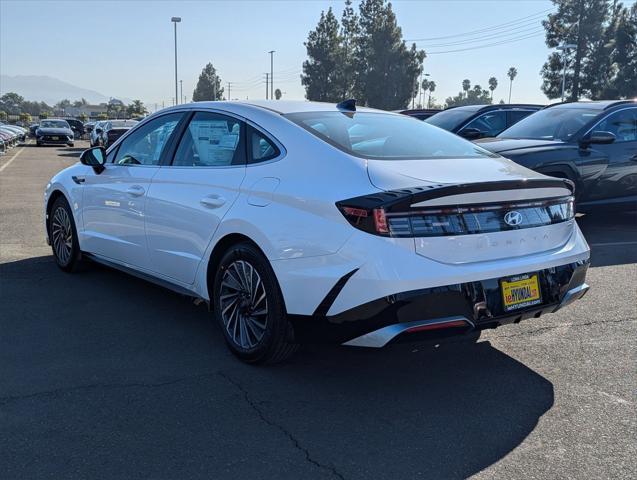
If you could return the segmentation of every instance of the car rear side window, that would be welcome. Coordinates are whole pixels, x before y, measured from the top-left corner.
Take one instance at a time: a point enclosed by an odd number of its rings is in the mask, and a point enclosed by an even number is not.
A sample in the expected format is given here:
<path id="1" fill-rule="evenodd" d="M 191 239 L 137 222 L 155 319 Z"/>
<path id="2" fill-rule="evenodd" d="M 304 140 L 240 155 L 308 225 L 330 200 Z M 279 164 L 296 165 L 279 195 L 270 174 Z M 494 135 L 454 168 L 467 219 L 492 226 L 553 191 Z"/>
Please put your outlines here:
<path id="1" fill-rule="evenodd" d="M 280 151 L 273 141 L 268 138 L 263 134 L 250 126 L 249 131 L 250 159 L 250 163 L 258 163 L 274 159 L 280 155 Z"/>
<path id="2" fill-rule="evenodd" d="M 184 113 L 172 113 L 160 117 L 148 122 L 132 132 L 123 141 L 119 147 L 115 156 L 114 163 L 120 165 L 158 165 L 160 161 L 162 153 L 176 127 Z"/>
<path id="3" fill-rule="evenodd" d="M 181 139 L 172 164 L 173 166 L 188 167 L 224 167 L 245 164 L 245 145 L 242 140 L 245 124 L 235 118 L 211 112 L 196 112 L 185 131 Z"/>
<path id="4" fill-rule="evenodd" d="M 404 115 L 369 112 L 333 112 L 305 112 L 284 115 L 289 119 L 319 138 L 349 154 L 369 159 L 388 160 L 495 157 L 496 155 L 451 133 L 418 120 Z"/>

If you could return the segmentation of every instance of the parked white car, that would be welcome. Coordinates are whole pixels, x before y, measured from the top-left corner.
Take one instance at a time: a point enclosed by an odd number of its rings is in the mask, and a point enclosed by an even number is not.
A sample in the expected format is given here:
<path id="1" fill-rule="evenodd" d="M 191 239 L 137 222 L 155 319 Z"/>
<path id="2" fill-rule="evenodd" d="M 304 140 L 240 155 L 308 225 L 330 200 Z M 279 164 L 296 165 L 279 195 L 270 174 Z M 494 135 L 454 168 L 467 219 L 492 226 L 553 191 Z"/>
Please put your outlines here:
<path id="1" fill-rule="evenodd" d="M 356 107 L 354 100 L 337 104 L 274 101 L 266 102 L 203 102 L 167 108 L 147 118 L 106 150 L 98 146 L 83 153 L 81 162 L 58 173 L 47 185 L 45 195 L 46 230 L 58 266 L 70 272 L 86 257 L 211 303 L 230 350 L 246 362 L 278 361 L 290 355 L 300 343 L 322 341 L 379 348 L 392 341 L 470 333 L 551 313 L 587 293 L 585 278 L 589 260 L 589 248 L 574 219 L 572 182 L 540 175 L 441 129 L 403 115 Z"/>

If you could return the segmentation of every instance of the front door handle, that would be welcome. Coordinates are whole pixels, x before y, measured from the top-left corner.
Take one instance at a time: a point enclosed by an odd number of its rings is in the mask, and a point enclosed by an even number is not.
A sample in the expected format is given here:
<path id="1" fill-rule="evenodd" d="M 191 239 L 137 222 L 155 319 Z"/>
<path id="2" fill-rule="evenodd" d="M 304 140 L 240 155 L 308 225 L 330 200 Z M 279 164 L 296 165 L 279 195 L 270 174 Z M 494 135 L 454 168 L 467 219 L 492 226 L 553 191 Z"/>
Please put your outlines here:
<path id="1" fill-rule="evenodd" d="M 129 195 L 137 197 L 144 195 L 145 191 L 145 190 L 142 186 L 138 185 L 131 185 L 126 191 Z"/>
<path id="2" fill-rule="evenodd" d="M 633 161 L 637 162 L 637 154 L 635 155 L 634 155 L 629 159 L 632 161 Z"/>
<path id="3" fill-rule="evenodd" d="M 218 195 L 210 195 L 201 199 L 200 202 L 204 207 L 213 209 L 215 208 L 219 208 L 226 203 L 226 199 Z"/>
<path id="4" fill-rule="evenodd" d="M 72 176 L 72 180 L 77 184 L 80 184 L 85 182 L 85 177 L 83 176 Z"/>

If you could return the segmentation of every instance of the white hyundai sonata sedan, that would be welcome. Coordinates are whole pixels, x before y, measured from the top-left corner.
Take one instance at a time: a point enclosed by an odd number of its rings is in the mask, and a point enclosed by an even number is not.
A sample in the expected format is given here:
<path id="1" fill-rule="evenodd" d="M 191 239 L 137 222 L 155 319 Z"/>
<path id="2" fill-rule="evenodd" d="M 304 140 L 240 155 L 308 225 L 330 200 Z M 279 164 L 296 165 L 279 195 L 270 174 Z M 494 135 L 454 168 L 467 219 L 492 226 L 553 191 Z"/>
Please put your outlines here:
<path id="1" fill-rule="evenodd" d="M 165 109 L 143 120 L 105 151 L 101 146 L 85 151 L 77 164 L 58 173 L 47 186 L 44 201 L 47 236 L 58 266 L 70 272 L 84 259 L 100 262 L 209 303 L 232 352 L 247 363 L 276 362 L 289 356 L 302 343 L 324 341 L 356 346 L 381 347 L 391 342 L 455 335 L 477 338 L 479 331 L 553 312 L 585 294 L 590 250 L 574 219 L 573 183 L 533 172 L 439 128 L 402 115 L 358 107 L 350 100 L 337 105 L 306 102 L 201 102 Z"/>

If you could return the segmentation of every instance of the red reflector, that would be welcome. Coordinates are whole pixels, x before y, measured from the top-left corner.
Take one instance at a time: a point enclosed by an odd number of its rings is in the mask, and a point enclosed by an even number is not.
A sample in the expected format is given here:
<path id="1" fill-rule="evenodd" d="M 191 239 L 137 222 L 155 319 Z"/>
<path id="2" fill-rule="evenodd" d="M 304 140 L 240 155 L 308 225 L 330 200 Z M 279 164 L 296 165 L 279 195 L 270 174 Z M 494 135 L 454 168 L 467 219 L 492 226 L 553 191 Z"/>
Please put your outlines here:
<path id="1" fill-rule="evenodd" d="M 367 210 L 351 207 L 343 207 L 342 209 L 345 214 L 358 217 L 366 217 L 369 215 L 368 214 Z"/>
<path id="2" fill-rule="evenodd" d="M 389 230 L 384 209 L 382 208 L 377 208 L 373 210 L 375 226 L 378 233 L 389 233 Z"/>
<path id="3" fill-rule="evenodd" d="M 467 326 L 467 322 L 460 320 L 454 320 L 454 321 L 425 325 L 418 326 L 412 327 L 406 330 L 407 332 L 411 333 L 420 331 L 431 330 L 435 330 L 456 327 L 462 327 Z"/>

